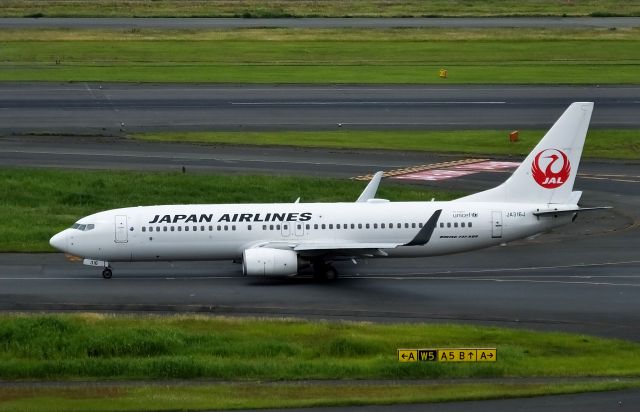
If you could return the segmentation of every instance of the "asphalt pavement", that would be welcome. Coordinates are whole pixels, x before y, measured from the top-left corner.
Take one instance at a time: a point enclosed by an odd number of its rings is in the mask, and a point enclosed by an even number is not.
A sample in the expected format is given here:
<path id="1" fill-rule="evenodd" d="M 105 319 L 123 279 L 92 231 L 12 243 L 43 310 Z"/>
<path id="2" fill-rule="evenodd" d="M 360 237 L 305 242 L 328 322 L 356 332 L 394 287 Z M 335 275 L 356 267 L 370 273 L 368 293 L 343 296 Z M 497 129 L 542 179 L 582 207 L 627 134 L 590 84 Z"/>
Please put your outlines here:
<path id="1" fill-rule="evenodd" d="M 591 128 L 640 128 L 640 86 L 507 86 L 485 85 L 480 86 L 366 85 L 353 86 L 239 85 L 71 83 L 32 83 L 0 83 L 0 134 L 82 134 L 121 135 L 134 132 L 224 130 L 326 130 L 477 129 L 548 128 L 571 103 L 577 101 L 595 101 L 595 108 L 591 123 Z"/>

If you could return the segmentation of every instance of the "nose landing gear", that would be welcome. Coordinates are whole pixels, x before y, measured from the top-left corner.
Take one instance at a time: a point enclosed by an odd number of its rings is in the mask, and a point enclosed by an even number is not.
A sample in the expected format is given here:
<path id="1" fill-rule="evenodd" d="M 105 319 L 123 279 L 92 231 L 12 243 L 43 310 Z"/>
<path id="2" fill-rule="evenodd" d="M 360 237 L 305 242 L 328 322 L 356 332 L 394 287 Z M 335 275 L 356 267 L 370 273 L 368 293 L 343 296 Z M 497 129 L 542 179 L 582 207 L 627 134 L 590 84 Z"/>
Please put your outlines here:
<path id="1" fill-rule="evenodd" d="M 107 267 L 103 270 L 102 275 L 104 279 L 111 279 L 113 274 L 111 269 Z"/>
<path id="2" fill-rule="evenodd" d="M 109 263 L 110 262 L 92 259 L 84 259 L 83 262 L 84 265 L 98 267 L 103 267 L 102 276 L 105 279 L 111 279 L 113 274 L 112 269 Z"/>

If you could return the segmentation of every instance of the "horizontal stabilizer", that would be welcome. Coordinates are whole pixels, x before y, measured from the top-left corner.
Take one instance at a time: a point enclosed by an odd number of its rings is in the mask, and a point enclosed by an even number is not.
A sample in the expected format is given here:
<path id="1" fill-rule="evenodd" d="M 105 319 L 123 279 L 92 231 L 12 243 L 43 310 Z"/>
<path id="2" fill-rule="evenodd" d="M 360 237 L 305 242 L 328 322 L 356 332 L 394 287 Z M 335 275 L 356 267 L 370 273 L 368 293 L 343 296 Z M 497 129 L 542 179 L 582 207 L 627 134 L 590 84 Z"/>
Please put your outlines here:
<path id="1" fill-rule="evenodd" d="M 560 215 L 563 214 L 570 214 L 588 211 L 611 209 L 611 206 L 604 206 L 602 207 L 576 208 L 568 209 L 552 209 L 533 212 L 533 215 L 538 216 Z"/>

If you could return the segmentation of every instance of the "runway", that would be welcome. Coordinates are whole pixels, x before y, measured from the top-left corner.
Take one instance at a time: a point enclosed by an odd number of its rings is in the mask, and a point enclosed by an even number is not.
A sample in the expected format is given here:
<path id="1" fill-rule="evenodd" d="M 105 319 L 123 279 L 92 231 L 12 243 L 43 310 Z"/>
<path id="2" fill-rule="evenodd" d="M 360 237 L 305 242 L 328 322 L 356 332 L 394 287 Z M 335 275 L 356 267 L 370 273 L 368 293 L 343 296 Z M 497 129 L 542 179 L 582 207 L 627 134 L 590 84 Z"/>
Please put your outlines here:
<path id="1" fill-rule="evenodd" d="M 10 29 L 21 28 L 113 29 L 148 28 L 175 29 L 225 29 L 248 28 L 409 28 L 607 28 L 640 27 L 640 17 L 580 17 L 576 18 L 544 17 L 529 17 L 471 18 L 302 18 L 125 18 L 45 18 L 0 18 L 0 28 Z"/>
<path id="2" fill-rule="evenodd" d="M 242 86 L 175 84 L 41 83 L 0 83 L 0 134 L 72 134 L 123 135 L 127 133 L 155 131 L 242 130 L 325 130 L 348 129 L 378 130 L 419 129 L 475 129 L 548 128 L 570 103 L 576 101 L 594 101 L 596 105 L 591 124 L 592 128 L 640 128 L 640 86 L 420 86 L 414 85 L 348 86 L 246 85 Z"/>

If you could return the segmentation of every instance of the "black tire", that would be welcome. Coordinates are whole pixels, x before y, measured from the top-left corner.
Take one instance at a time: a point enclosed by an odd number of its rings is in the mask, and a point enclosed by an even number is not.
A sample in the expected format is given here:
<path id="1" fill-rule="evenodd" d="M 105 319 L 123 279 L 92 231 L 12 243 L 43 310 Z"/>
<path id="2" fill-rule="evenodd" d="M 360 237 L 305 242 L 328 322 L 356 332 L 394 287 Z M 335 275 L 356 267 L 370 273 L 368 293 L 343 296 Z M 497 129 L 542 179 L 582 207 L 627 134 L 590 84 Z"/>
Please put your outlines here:
<path id="1" fill-rule="evenodd" d="M 328 281 L 335 281 L 338 277 L 338 273 L 334 267 L 330 266 L 328 266 L 325 271 L 324 275 L 324 279 Z"/>
<path id="2" fill-rule="evenodd" d="M 107 268 L 105 268 L 102 273 L 103 278 L 106 279 L 111 279 L 113 274 L 111 269 Z"/>

